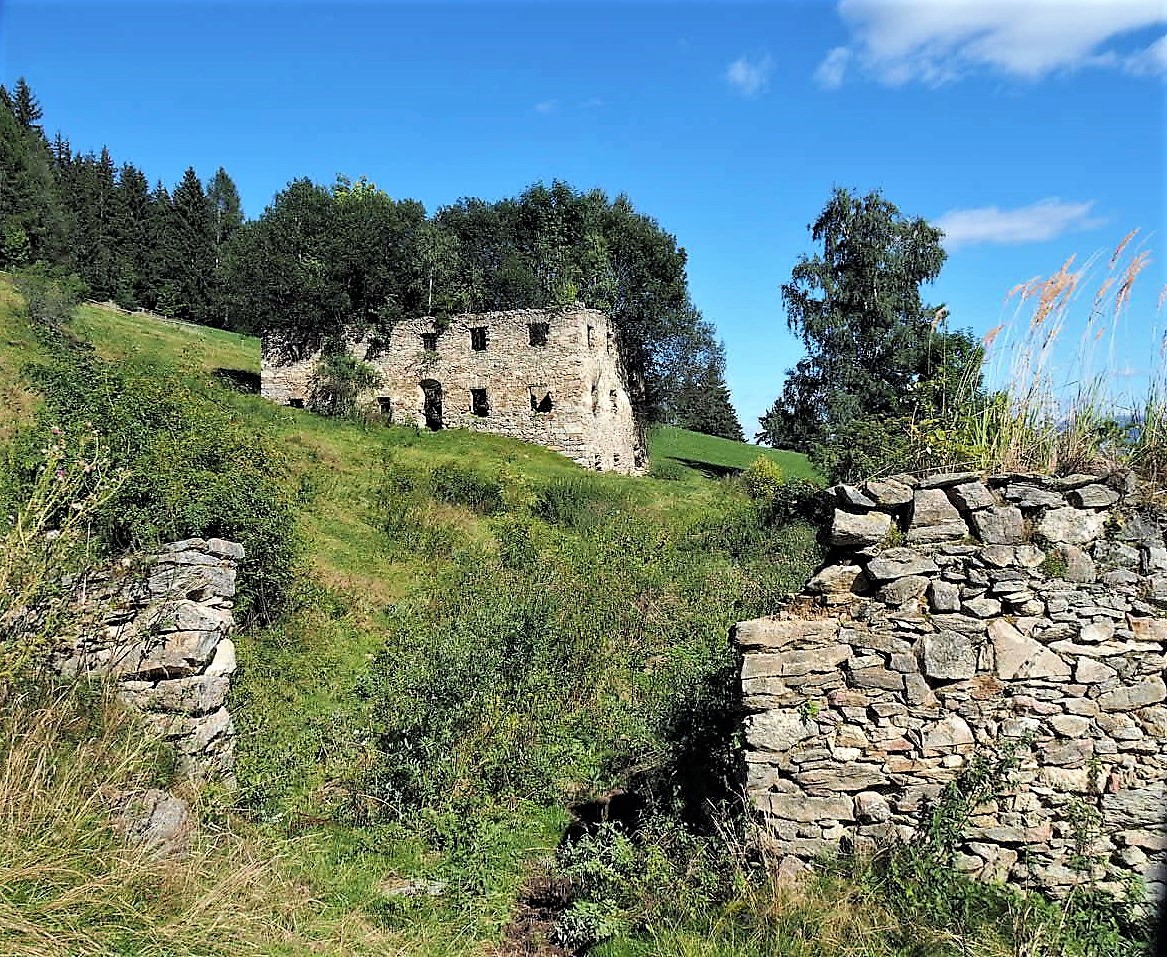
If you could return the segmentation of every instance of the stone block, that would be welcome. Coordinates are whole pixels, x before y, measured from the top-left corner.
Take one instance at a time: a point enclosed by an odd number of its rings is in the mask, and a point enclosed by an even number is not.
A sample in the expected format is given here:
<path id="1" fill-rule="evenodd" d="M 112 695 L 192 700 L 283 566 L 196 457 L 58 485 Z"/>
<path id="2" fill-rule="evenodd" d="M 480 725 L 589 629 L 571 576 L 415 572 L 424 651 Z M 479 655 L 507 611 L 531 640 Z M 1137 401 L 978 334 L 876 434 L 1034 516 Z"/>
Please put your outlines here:
<path id="1" fill-rule="evenodd" d="M 1103 711 L 1112 712 L 1134 710 L 1161 702 L 1167 699 L 1167 686 L 1161 678 L 1155 677 L 1104 693 L 1097 700 L 1098 705 Z"/>
<path id="2" fill-rule="evenodd" d="M 983 542 L 989 545 L 1011 545 L 1023 542 L 1025 537 L 1024 521 L 1020 510 L 1013 506 L 993 506 L 969 512 L 969 521 L 975 535 Z"/>
<path id="3" fill-rule="evenodd" d="M 995 599 L 984 597 L 977 597 L 962 603 L 961 610 L 967 614 L 978 618 L 987 619 L 1001 614 L 1001 602 Z"/>
<path id="4" fill-rule="evenodd" d="M 878 765 L 856 762 L 851 762 L 798 773 L 795 777 L 801 786 L 813 791 L 842 792 L 854 792 L 867 790 L 886 784 L 888 779 L 881 771 Z"/>
<path id="5" fill-rule="evenodd" d="M 837 547 L 861 548 L 870 545 L 878 544 L 886 537 L 891 528 L 891 517 L 887 513 L 879 512 L 856 514 L 836 509 L 830 532 L 830 543 Z"/>
<path id="6" fill-rule="evenodd" d="M 852 656 L 852 650 L 849 645 L 838 644 L 802 651 L 790 651 L 782 655 L 782 665 L 779 674 L 784 677 L 799 676 L 817 672 L 828 672 L 836 669 L 839 664 Z"/>
<path id="7" fill-rule="evenodd" d="M 838 622 L 834 619 L 786 619 L 774 617 L 764 617 L 736 623 L 731 631 L 731 641 L 739 648 L 745 650 L 759 650 L 780 649 L 796 642 L 801 645 L 834 642 L 838 632 Z"/>
<path id="8" fill-rule="evenodd" d="M 850 673 L 850 684 L 854 687 L 898 691 L 904 689 L 904 675 L 898 672 L 879 667 L 856 670 Z"/>
<path id="9" fill-rule="evenodd" d="M 970 678 L 975 674 L 977 657 L 974 645 L 967 636 L 951 631 L 941 631 L 935 634 L 925 635 L 922 642 L 923 654 L 923 671 L 930 678 L 949 680 Z"/>
<path id="10" fill-rule="evenodd" d="M 980 480 L 980 473 L 965 471 L 936 474 L 918 479 L 918 488 L 927 490 L 942 489 L 969 484 Z"/>
<path id="11" fill-rule="evenodd" d="M 943 489 L 937 488 L 917 489 L 913 497 L 911 518 L 906 538 L 909 543 L 932 543 L 964 538 L 969 532 L 968 527 L 958 511 L 949 500 Z"/>
<path id="12" fill-rule="evenodd" d="M 1101 808 L 1104 819 L 1108 827 L 1120 830 L 1139 828 L 1161 829 L 1164 822 L 1165 795 L 1164 787 L 1160 784 L 1121 790 L 1116 793 L 1104 794 L 1101 799 Z"/>
<path id="13" fill-rule="evenodd" d="M 1070 504 L 1078 508 L 1099 509 L 1109 508 L 1118 503 L 1121 497 L 1119 493 L 1101 484 L 1090 484 L 1068 492 L 1066 497 Z"/>
<path id="14" fill-rule="evenodd" d="M 862 567 L 850 564 L 833 564 L 825 567 L 812 577 L 803 590 L 808 593 L 832 595 L 847 594 L 861 590 L 864 582 Z"/>
<path id="15" fill-rule="evenodd" d="M 864 791 L 857 794 L 854 799 L 854 818 L 858 821 L 864 823 L 882 823 L 888 821 L 891 816 L 891 809 L 887 801 L 882 794 L 872 791 Z"/>
<path id="16" fill-rule="evenodd" d="M 765 814 L 778 819 L 806 823 L 821 821 L 835 821 L 850 822 L 854 820 L 853 801 L 849 796 L 843 795 L 817 797 L 798 793 L 793 794 L 770 794 L 754 795 L 755 806 Z"/>
<path id="17" fill-rule="evenodd" d="M 940 570 L 932 559 L 910 548 L 897 547 L 885 549 L 869 562 L 866 567 L 866 575 L 874 581 L 883 582 L 907 576 L 937 574 Z"/>
<path id="18" fill-rule="evenodd" d="M 956 584 L 939 580 L 932 580 L 928 591 L 930 608 L 935 613 L 957 612 L 961 609 L 960 590 Z"/>
<path id="19" fill-rule="evenodd" d="M 879 599 L 890 605 L 898 606 L 908 601 L 921 597 L 929 584 L 929 579 L 923 576 L 909 575 L 895 580 L 884 585 L 876 595 Z"/>
<path id="20" fill-rule="evenodd" d="M 894 508 L 905 505 L 912 501 L 913 492 L 911 487 L 893 479 L 885 480 L 870 480 L 863 484 L 863 492 L 883 508 Z"/>
<path id="21" fill-rule="evenodd" d="M 1054 508 L 1066 505 L 1064 497 L 1056 491 L 1033 484 L 1021 482 L 1011 482 L 1003 488 L 1002 493 L 1006 499 L 1019 505 L 1024 508 Z"/>
<path id="22" fill-rule="evenodd" d="M 831 490 L 840 504 L 849 509 L 869 510 L 877 508 L 877 503 L 866 495 L 855 486 L 844 484 L 834 486 Z"/>
<path id="23" fill-rule="evenodd" d="M 818 726 L 793 709 L 768 711 L 748 716 L 745 720 L 745 734 L 748 745 L 755 750 L 779 753 L 788 751 L 796 745 L 818 734 Z"/>
<path id="24" fill-rule="evenodd" d="M 1005 681 L 1021 678 L 1070 678 L 1071 668 L 1059 655 L 1035 639 L 1021 634 L 1012 624 L 1003 619 L 996 619 L 988 624 L 988 634 L 994 650 L 995 668 L 998 678 Z"/>
<path id="25" fill-rule="evenodd" d="M 966 749 L 973 745 L 974 737 L 971 729 L 966 721 L 958 715 L 951 715 L 938 722 L 925 733 L 923 741 L 924 756 L 928 757 L 948 751 Z"/>
<path id="26" fill-rule="evenodd" d="M 987 487 L 978 481 L 954 486 L 948 490 L 948 496 L 955 506 L 962 511 L 969 512 L 993 507 L 996 503 L 996 499 Z"/>
<path id="27" fill-rule="evenodd" d="M 1036 531 L 1049 542 L 1080 545 L 1092 542 L 1101 536 L 1105 522 L 1105 515 L 1070 507 L 1050 508 L 1037 522 Z"/>

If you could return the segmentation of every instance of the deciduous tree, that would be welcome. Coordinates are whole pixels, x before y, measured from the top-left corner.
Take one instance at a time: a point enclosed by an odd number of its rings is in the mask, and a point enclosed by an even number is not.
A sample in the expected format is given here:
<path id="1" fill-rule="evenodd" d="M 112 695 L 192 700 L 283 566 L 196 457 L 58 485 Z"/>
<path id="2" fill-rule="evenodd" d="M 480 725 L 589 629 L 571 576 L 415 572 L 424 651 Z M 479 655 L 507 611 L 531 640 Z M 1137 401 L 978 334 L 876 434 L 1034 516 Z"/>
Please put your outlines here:
<path id="1" fill-rule="evenodd" d="M 949 332 L 944 312 L 924 303 L 920 286 L 937 278 L 945 258 L 940 231 L 920 218 L 907 218 L 877 191 L 860 197 L 838 187 L 811 229 L 813 241 L 822 245 L 813 256 L 801 256 L 781 292 L 789 327 L 801 337 L 808 354 L 788 374 L 782 394 L 762 419 L 759 440 L 774 446 L 809 452 L 836 474 L 852 474 L 879 464 L 881 444 L 892 448 L 906 421 L 931 417 L 963 398 L 957 385 L 963 381 L 965 399 L 979 391 L 980 347 L 968 332 Z"/>

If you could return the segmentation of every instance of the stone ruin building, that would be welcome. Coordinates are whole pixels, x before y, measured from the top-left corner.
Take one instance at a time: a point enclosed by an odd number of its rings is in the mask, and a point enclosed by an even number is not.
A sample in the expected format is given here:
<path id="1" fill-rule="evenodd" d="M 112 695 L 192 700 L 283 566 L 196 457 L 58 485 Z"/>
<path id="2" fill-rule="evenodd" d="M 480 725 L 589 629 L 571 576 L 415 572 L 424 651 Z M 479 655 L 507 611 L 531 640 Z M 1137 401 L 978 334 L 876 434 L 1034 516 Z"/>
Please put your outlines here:
<path id="1" fill-rule="evenodd" d="M 977 754 L 1014 753 L 1017 765 L 1000 792 L 972 811 L 954 865 L 971 875 L 1062 895 L 1081 885 L 1121 890 L 1123 877 L 1137 878 L 1154 898 L 1167 891 L 1167 520 L 1128 477 L 949 474 L 909 476 L 833 488 L 828 561 L 778 615 L 737 624 L 732 637 L 742 659 L 746 792 L 782 871 L 792 875 L 842 844 L 866 851 L 886 842 L 911 839 L 931 803 Z"/>
<path id="2" fill-rule="evenodd" d="M 428 317 L 398 321 L 389 331 L 348 343 L 350 353 L 376 370 L 381 384 L 360 398 L 359 403 L 395 423 L 431 430 L 462 428 L 502 434 L 548 447 L 593 470 L 633 474 L 644 472 L 646 456 L 643 434 L 636 422 L 617 347 L 615 326 L 603 312 L 581 308 L 541 310 L 523 310 L 457 315 L 444 322 Z M 288 362 L 265 344 L 260 394 L 273 401 L 298 408 L 310 403 L 319 353 Z"/>

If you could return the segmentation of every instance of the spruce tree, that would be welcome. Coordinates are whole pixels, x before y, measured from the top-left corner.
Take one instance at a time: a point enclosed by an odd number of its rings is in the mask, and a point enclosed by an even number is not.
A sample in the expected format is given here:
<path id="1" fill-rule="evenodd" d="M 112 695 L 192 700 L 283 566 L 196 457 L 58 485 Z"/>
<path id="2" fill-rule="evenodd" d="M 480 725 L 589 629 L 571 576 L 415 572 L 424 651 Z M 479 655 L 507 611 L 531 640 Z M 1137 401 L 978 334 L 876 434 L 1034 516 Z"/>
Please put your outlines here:
<path id="1" fill-rule="evenodd" d="M 211 223 L 213 259 L 208 289 L 208 300 L 205 320 L 221 327 L 231 327 L 230 298 L 227 286 L 225 261 L 229 242 L 243 224 L 243 214 L 240 198 L 235 184 L 224 168 L 220 167 L 208 182 L 206 190 L 206 198 Z"/>
<path id="2" fill-rule="evenodd" d="M 215 261 L 214 234 L 210 208 L 200 180 L 193 168 L 188 167 L 172 196 L 173 221 L 175 232 L 174 239 L 178 253 L 177 260 L 172 264 L 181 306 L 178 313 L 190 321 L 206 322 L 215 318 L 211 311 L 211 285 Z"/>

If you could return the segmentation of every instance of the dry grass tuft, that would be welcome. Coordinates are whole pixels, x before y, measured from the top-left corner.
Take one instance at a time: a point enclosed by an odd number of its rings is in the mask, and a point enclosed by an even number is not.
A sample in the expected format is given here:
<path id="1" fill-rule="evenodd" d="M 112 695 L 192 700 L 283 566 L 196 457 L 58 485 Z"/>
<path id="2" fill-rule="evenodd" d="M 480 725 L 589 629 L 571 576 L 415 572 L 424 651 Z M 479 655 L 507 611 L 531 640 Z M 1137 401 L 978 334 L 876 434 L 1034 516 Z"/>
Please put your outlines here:
<path id="1" fill-rule="evenodd" d="M 1012 340 L 1005 322 L 991 330 L 982 340 L 986 350 L 995 345 L 1012 359 L 1003 377 L 1009 385 L 963 424 L 972 463 L 989 471 L 1033 471 L 1062 474 L 1078 471 L 1098 474 L 1133 469 L 1154 482 L 1167 477 L 1167 415 L 1164 408 L 1167 386 L 1162 353 L 1154 357 L 1145 395 L 1127 401 L 1114 393 L 1117 369 L 1113 349 L 1139 277 L 1151 262 L 1149 250 L 1132 248 L 1139 230 L 1132 230 L 1123 238 L 1105 264 L 1105 272 L 1092 297 L 1076 359 L 1067 371 L 1055 368 L 1062 352 L 1059 348 L 1069 317 L 1101 257 L 1096 255 L 1077 267 L 1073 255 L 1049 278 L 1034 278 L 1013 288 L 1006 299 L 1016 303 L 1016 315 L 1030 312 L 1019 341 Z M 1167 297 L 1167 289 L 1159 297 L 1159 308 Z"/>

